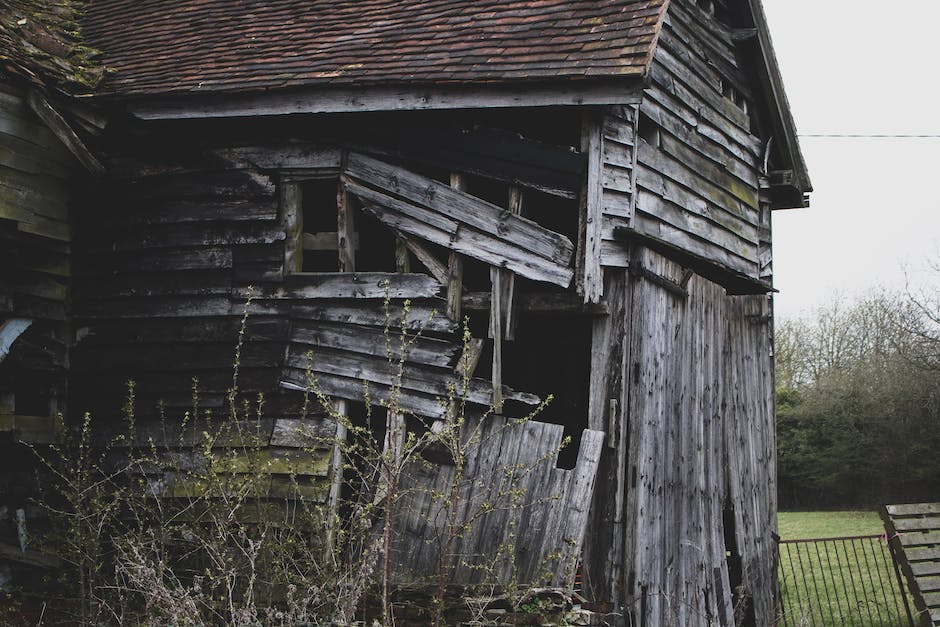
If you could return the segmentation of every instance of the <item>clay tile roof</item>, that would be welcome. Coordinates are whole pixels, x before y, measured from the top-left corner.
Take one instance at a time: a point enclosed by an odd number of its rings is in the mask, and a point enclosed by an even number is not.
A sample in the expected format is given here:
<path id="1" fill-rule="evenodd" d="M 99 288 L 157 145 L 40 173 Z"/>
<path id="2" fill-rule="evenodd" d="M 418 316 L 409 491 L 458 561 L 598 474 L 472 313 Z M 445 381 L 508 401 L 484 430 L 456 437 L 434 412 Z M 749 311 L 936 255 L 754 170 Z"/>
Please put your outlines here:
<path id="1" fill-rule="evenodd" d="M 77 3 L 66 0 L 0 0 L 0 75 L 11 76 L 38 86 L 50 87 L 71 93 L 83 93 L 91 91 L 103 78 L 106 69 L 94 60 L 95 51 L 81 42 Z"/>
<path id="2" fill-rule="evenodd" d="M 104 52 L 104 63 L 115 70 L 106 83 L 103 91 L 126 95 L 161 95 L 208 92 L 241 92 L 305 86 L 570 80 L 641 76 L 645 73 L 668 0 L 89 0 L 82 22 L 88 43 Z"/>

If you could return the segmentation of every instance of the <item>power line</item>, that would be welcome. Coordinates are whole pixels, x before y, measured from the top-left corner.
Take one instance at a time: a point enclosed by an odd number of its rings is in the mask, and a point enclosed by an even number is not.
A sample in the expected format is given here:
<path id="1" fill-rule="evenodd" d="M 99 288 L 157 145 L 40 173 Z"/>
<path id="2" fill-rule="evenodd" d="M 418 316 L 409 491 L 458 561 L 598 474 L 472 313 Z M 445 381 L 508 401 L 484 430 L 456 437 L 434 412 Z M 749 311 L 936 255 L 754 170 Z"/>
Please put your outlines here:
<path id="1" fill-rule="evenodd" d="M 799 137 L 806 138 L 847 138 L 852 139 L 856 138 L 867 139 L 934 139 L 940 138 L 940 133 L 897 134 L 881 133 L 808 133 L 806 134 L 799 134 Z"/>

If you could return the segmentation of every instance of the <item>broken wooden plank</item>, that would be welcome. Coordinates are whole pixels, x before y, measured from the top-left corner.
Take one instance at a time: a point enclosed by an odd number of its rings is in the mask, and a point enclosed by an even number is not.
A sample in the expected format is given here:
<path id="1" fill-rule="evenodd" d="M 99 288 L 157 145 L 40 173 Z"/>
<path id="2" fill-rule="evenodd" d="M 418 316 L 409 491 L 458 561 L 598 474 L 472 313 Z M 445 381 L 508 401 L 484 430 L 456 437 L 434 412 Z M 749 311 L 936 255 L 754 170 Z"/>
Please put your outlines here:
<path id="1" fill-rule="evenodd" d="M 57 137 L 89 172 L 96 176 L 101 176 L 105 174 L 106 170 L 100 162 L 91 152 L 61 115 L 48 101 L 43 95 L 36 90 L 30 90 L 27 96 L 27 102 L 30 108 L 53 132 Z"/>
<path id="2" fill-rule="evenodd" d="M 566 237 L 543 228 L 534 222 L 508 213 L 502 208 L 433 180 L 392 165 L 355 153 L 350 153 L 346 174 L 384 192 L 397 196 L 419 206 L 449 215 L 470 226 L 495 236 L 512 239 L 528 250 L 555 262 L 566 264 L 570 262 L 574 247 Z"/>
<path id="3" fill-rule="evenodd" d="M 383 299 L 387 297 L 396 299 L 429 298 L 440 295 L 443 287 L 431 277 L 423 274 L 367 273 L 298 273 L 292 276 L 284 287 L 275 287 L 255 288 L 252 293 L 252 297 L 257 300 L 280 299 Z M 248 297 L 248 288 L 235 288 L 231 291 L 234 297 L 244 299 Z"/>
<path id="4" fill-rule="evenodd" d="M 403 326 L 410 331 L 423 330 L 427 332 L 450 334 L 457 330 L 458 325 L 443 314 L 444 302 L 417 300 L 412 302 L 407 312 L 403 311 L 403 303 L 392 301 L 387 309 L 383 302 L 374 300 L 347 300 L 325 300 L 312 303 L 300 300 L 292 303 L 290 310 L 292 318 L 299 320 L 321 321 L 345 323 L 383 328 L 387 326 L 391 329 L 399 329 Z"/>
<path id="5" fill-rule="evenodd" d="M 308 345 L 313 347 L 342 349 L 385 358 L 395 361 L 402 359 L 411 362 L 440 367 L 452 367 L 458 352 L 459 346 L 456 342 L 414 335 L 402 336 L 400 328 L 389 325 L 388 329 L 382 328 L 320 322 L 312 323 L 299 320 L 295 320 L 290 333 L 290 342 Z"/>

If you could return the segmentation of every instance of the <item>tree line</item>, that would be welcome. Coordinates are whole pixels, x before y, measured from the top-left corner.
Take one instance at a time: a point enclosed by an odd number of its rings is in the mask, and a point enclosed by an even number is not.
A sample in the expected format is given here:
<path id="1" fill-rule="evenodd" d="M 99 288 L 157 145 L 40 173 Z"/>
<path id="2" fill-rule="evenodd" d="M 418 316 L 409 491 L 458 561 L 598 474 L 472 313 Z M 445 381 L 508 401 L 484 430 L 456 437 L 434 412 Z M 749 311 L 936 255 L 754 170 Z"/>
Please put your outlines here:
<path id="1" fill-rule="evenodd" d="M 873 291 L 851 300 L 837 297 L 808 317 L 778 321 L 775 332 L 779 497 L 780 508 L 873 506 L 889 502 L 933 501 L 940 498 L 940 288 L 915 291 Z M 934 267 L 936 276 L 940 278 L 940 267 Z"/>

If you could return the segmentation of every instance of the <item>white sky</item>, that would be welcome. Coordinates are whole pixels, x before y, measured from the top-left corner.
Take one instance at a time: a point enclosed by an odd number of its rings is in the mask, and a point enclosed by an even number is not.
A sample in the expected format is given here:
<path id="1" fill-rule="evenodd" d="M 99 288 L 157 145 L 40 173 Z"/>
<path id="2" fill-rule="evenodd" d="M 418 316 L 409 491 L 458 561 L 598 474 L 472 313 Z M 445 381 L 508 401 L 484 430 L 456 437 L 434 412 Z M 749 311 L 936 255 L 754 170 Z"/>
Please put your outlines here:
<path id="1" fill-rule="evenodd" d="M 815 189 L 809 209 L 774 212 L 776 312 L 780 316 L 793 316 L 819 307 L 837 291 L 849 296 L 873 286 L 904 287 L 904 265 L 919 267 L 930 257 L 940 258 L 940 139 L 841 139 L 801 137 L 801 143 Z M 764 6 L 799 133 L 940 134 L 940 0 L 905 0 L 901 3 L 866 0 L 764 0 Z"/>

